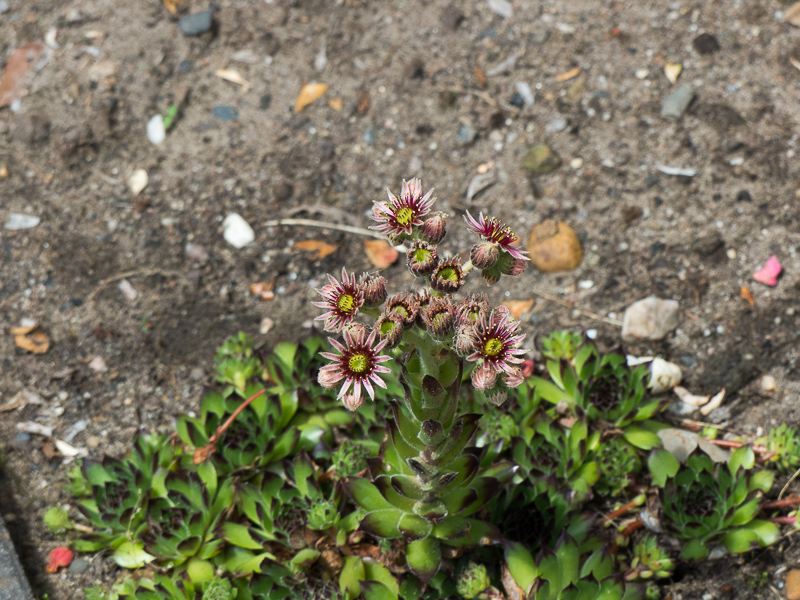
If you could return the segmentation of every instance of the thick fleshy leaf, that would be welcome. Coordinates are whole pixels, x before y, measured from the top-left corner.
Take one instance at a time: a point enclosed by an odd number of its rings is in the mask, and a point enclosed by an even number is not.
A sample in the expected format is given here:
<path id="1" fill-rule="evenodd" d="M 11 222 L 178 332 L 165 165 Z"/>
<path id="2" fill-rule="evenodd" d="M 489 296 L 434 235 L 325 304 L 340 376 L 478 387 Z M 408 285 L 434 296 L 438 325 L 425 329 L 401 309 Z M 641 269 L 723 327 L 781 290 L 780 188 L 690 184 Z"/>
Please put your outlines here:
<path id="1" fill-rule="evenodd" d="M 361 592 L 361 582 L 364 578 L 365 574 L 364 564 L 361 558 L 354 556 L 345 557 L 345 562 L 339 577 L 339 583 L 340 589 L 346 596 L 350 600 L 356 599 Z"/>
<path id="2" fill-rule="evenodd" d="M 432 537 L 429 537 L 424 539 L 413 541 L 406 544 L 406 552 L 407 562 L 410 569 L 421 581 L 426 582 L 438 572 L 441 561 L 441 548 L 438 540 Z"/>
<path id="3" fill-rule="evenodd" d="M 398 492 L 392 485 L 389 476 L 383 476 L 376 479 L 375 484 L 383 498 L 393 506 L 410 513 L 414 510 L 415 501 Z"/>
<path id="4" fill-rule="evenodd" d="M 132 569 L 141 568 L 156 558 L 145 551 L 140 543 L 128 541 L 118 547 L 112 556 L 115 563 L 119 566 L 125 568 Z"/>
<path id="5" fill-rule="evenodd" d="M 397 580 L 387 568 L 383 564 L 372 561 L 364 562 L 365 576 L 365 580 L 378 582 L 396 596 L 399 592 L 399 586 Z"/>
<path id="6" fill-rule="evenodd" d="M 519 587 L 525 592 L 527 592 L 539 574 L 539 572 L 533 557 L 529 551 L 521 544 L 517 542 L 507 542 L 505 549 L 505 557 L 507 566 L 512 577 Z"/>
<path id="7" fill-rule="evenodd" d="M 495 526 L 487 522 L 476 519 L 465 519 L 469 526 L 469 530 L 464 536 L 451 539 L 443 539 L 449 546 L 460 547 L 472 547 L 499 543 L 503 540 L 503 536 Z"/>
<path id="8" fill-rule="evenodd" d="M 704 558 L 709 554 L 709 549 L 703 541 L 699 539 L 691 539 L 685 544 L 680 554 L 680 557 L 685 560 L 699 560 Z"/>
<path id="9" fill-rule="evenodd" d="M 304 548 L 297 553 L 291 560 L 292 565 L 302 570 L 306 570 L 312 566 L 320 556 L 320 551 L 309 548 Z"/>
<path id="10" fill-rule="evenodd" d="M 395 507 L 385 499 L 376 485 L 363 478 L 350 477 L 343 481 L 342 485 L 344 489 L 353 501 L 365 510 L 369 512 L 385 509 L 391 509 Z"/>
<path id="11" fill-rule="evenodd" d="M 422 500 L 424 493 L 417 482 L 417 478 L 413 476 L 399 475 L 393 475 L 390 479 L 391 486 L 400 494 L 412 500 Z"/>
<path id="12" fill-rule="evenodd" d="M 644 450 L 649 450 L 661 446 L 661 440 L 658 435 L 641 427 L 633 425 L 630 425 L 624 429 L 623 434 L 624 439 L 634 446 Z"/>
<path id="13" fill-rule="evenodd" d="M 432 522 L 420 516 L 414 514 L 404 513 L 401 517 L 398 523 L 397 527 L 402 533 L 405 538 L 409 540 L 417 540 L 425 537 L 429 535 L 433 526 Z M 362 526 L 363 529 L 363 521 Z"/>
<path id="14" fill-rule="evenodd" d="M 361 594 L 364 600 L 397 600 L 398 597 L 397 593 L 390 590 L 381 583 L 377 581 L 366 580 L 359 583 Z"/>
<path id="15" fill-rule="evenodd" d="M 379 537 L 391 539 L 403 537 L 398 527 L 400 520 L 406 513 L 396 508 L 387 508 L 373 511 L 367 514 L 361 522 L 360 529 Z"/>
<path id="16" fill-rule="evenodd" d="M 775 472 L 770 471 L 762 471 L 752 474 L 749 483 L 749 490 L 759 490 L 765 493 L 770 490 L 774 481 Z"/>
<path id="17" fill-rule="evenodd" d="M 680 467 L 680 464 L 673 454 L 663 449 L 654 449 L 651 453 L 648 459 L 648 466 L 654 483 L 660 487 L 664 487 L 668 478 L 675 477 Z"/>
<path id="18" fill-rule="evenodd" d="M 456 539 L 467 535 L 470 530 L 470 520 L 460 517 L 448 517 L 436 523 L 431 531 L 431 535 L 439 539 Z"/>
<path id="19" fill-rule="evenodd" d="M 758 537 L 761 543 L 762 547 L 771 545 L 779 540 L 780 536 L 780 528 L 774 523 L 763 520 L 752 520 L 747 526 L 747 528 L 755 533 Z"/>
<path id="20" fill-rule="evenodd" d="M 735 553 L 742 553 L 759 547 L 760 543 L 758 535 L 753 531 L 747 528 L 740 528 L 728 531 L 724 536 L 722 542 L 729 551 Z"/>
<path id="21" fill-rule="evenodd" d="M 259 550 L 263 549 L 263 544 L 255 540 L 252 534 L 253 530 L 245 525 L 231 522 L 225 522 L 221 528 L 221 535 L 232 544 L 241 548 Z"/>
<path id="22" fill-rule="evenodd" d="M 729 460 L 728 465 L 731 472 L 735 477 L 740 468 L 750 469 L 754 466 L 755 460 L 755 454 L 750 446 L 745 445 L 733 452 Z"/>

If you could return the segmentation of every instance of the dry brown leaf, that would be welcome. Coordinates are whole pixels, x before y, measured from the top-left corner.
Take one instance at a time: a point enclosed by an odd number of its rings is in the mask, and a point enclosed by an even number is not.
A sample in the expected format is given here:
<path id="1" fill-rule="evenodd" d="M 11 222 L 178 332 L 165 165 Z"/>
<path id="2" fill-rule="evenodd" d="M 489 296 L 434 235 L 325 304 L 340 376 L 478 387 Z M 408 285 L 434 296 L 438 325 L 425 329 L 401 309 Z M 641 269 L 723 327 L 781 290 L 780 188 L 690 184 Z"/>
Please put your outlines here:
<path id="1" fill-rule="evenodd" d="M 399 255 L 398 251 L 385 241 L 376 239 L 377 240 L 365 240 L 364 245 L 367 256 L 370 261 L 376 268 L 381 269 L 387 268 L 393 264 L 398 260 Z"/>
<path id="2" fill-rule="evenodd" d="M 560 74 L 556 78 L 558 82 L 563 82 L 571 79 L 579 75 L 581 71 L 581 67 L 576 67 L 568 71 Z"/>
<path id="3" fill-rule="evenodd" d="M 367 113 L 371 105 L 371 99 L 369 94 L 367 90 L 362 88 L 358 92 L 357 108 L 357 112 L 362 115 Z"/>
<path id="4" fill-rule="evenodd" d="M 42 354 L 48 352 L 50 345 L 49 337 L 37 326 L 24 334 L 15 334 L 15 345 L 34 354 Z M 28 328 L 15 328 L 11 330 L 23 330 Z"/>
<path id="5" fill-rule="evenodd" d="M 800 2 L 797 2 L 790 7 L 784 14 L 784 19 L 791 24 L 797 27 L 800 27 Z"/>
<path id="6" fill-rule="evenodd" d="M 33 331 L 39 327 L 39 323 L 35 323 L 32 325 L 26 325 L 18 326 L 10 328 L 9 333 L 16 336 L 23 336 Z"/>
<path id="7" fill-rule="evenodd" d="M 215 72 L 215 76 L 216 76 L 227 81 L 240 85 L 247 89 L 252 87 L 250 83 L 244 79 L 242 75 L 236 71 L 231 69 L 219 69 Z"/>
<path id="8" fill-rule="evenodd" d="M 536 300 L 532 298 L 525 301 L 515 300 L 511 300 L 503 303 L 510 311 L 514 318 L 519 319 L 521 315 L 531 310 Z"/>
<path id="9" fill-rule="evenodd" d="M 486 76 L 484 72 L 477 64 L 474 68 L 474 72 L 478 87 L 481 89 L 486 89 L 488 86 L 488 82 Z"/>
<path id="10" fill-rule="evenodd" d="M 302 250 L 315 252 L 314 258 L 318 260 L 323 259 L 337 250 L 338 246 L 330 244 L 326 242 L 315 240 L 302 240 L 294 243 L 294 247 L 298 248 Z"/>
<path id="11" fill-rule="evenodd" d="M 331 99 L 328 104 L 334 110 L 338 112 L 342 110 L 343 108 L 343 99 L 341 98 L 337 98 L 335 99 Z"/>
<path id="12" fill-rule="evenodd" d="M 296 100 L 294 108 L 295 112 L 300 112 L 322 95 L 327 91 L 328 87 L 326 84 L 316 83 L 309 83 L 304 86 Z"/>
<path id="13" fill-rule="evenodd" d="M 740 292 L 741 297 L 749 303 L 751 307 L 754 307 L 755 303 L 754 299 L 751 292 L 749 288 L 742 286 Z"/>
<path id="14" fill-rule="evenodd" d="M 9 172 L 6 166 L 1 166 L 0 169 L 0 178 L 8 178 L 9 176 Z"/>
<path id="15" fill-rule="evenodd" d="M 679 76 L 682 71 L 682 64 L 678 63 L 668 62 L 665 64 L 664 71 L 665 75 L 670 82 L 674 84 L 677 80 Z"/>
<path id="16" fill-rule="evenodd" d="M 169 12 L 173 15 L 177 15 L 179 11 L 182 7 L 186 0 L 163 0 L 165 6 Z"/>
<path id="17" fill-rule="evenodd" d="M 38 60 L 45 46 L 39 42 L 30 42 L 18 48 L 13 52 L 7 63 L 0 85 L 0 107 L 6 106 L 24 95 L 24 85 L 27 74 Z"/>

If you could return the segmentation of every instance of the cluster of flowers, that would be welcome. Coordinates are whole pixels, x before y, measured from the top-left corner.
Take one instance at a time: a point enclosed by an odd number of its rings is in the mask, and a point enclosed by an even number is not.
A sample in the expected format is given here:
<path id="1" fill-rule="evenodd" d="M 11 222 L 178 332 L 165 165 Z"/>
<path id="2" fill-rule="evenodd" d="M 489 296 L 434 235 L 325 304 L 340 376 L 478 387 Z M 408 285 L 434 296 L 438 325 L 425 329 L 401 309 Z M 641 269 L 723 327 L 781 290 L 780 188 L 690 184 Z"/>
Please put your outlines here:
<path id="1" fill-rule="evenodd" d="M 505 401 L 508 388 L 518 387 L 523 381 L 519 355 L 526 353 L 520 346 L 524 338 L 519 325 L 504 305 L 491 309 L 487 297 L 481 294 L 470 294 L 460 301 L 453 296 L 463 285 L 467 274 L 474 268 L 480 269 L 483 278 L 490 286 L 504 275 L 517 276 L 525 269 L 527 256 L 515 246 L 518 237 L 497 219 L 474 218 L 468 214 L 465 218 L 469 230 L 481 236 L 481 242 L 472 247 L 469 260 L 464 266 L 458 257 L 439 259 L 436 246 L 446 234 L 446 214 L 429 212 L 434 200 L 432 190 L 423 196 L 420 180 L 414 179 L 404 183 L 399 198 L 388 192 L 389 201 L 375 203 L 373 217 L 379 224 L 375 229 L 387 235 L 394 244 L 411 241 L 407 256 L 409 270 L 416 276 L 427 280 L 428 288 L 418 292 L 398 294 L 388 297 L 385 278 L 376 274 L 364 274 L 359 278 L 343 269 L 340 281 L 329 274 L 329 284 L 318 290 L 323 300 L 313 304 L 327 311 L 316 319 L 324 321 L 326 330 L 343 333 L 344 343 L 330 339 L 338 353 L 322 353 L 333 362 L 320 369 L 319 383 L 330 390 L 340 385 L 339 397 L 348 409 L 355 410 L 363 403 L 362 386 L 374 400 L 374 385 L 386 387 L 380 375 L 390 371 L 384 364 L 390 357 L 380 352 L 400 344 L 405 331 L 416 328 L 467 361 L 478 362 L 471 375 L 473 386 L 484 393 L 490 402 L 499 405 Z M 372 329 L 354 320 L 359 313 L 369 309 L 377 317 Z"/>

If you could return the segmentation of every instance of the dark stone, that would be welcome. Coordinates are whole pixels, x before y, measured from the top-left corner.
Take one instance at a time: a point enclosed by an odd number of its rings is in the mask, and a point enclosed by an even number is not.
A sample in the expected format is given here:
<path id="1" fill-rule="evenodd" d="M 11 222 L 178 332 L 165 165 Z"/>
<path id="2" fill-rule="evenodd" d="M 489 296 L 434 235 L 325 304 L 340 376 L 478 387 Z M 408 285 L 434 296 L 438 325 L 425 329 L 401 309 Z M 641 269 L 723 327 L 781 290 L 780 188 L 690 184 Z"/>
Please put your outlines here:
<path id="1" fill-rule="evenodd" d="M 211 30 L 213 23 L 213 16 L 211 11 L 203 11 L 181 18 L 178 23 L 181 33 L 185 36 L 196 36 Z"/>
<path id="2" fill-rule="evenodd" d="M 73 561 L 69 566 L 67 570 L 68 574 L 78 575 L 83 573 L 88 570 L 91 565 L 90 561 L 80 558 Z"/>
<path id="3" fill-rule="evenodd" d="M 725 248 L 725 243 L 718 231 L 715 231 L 707 235 L 704 235 L 694 240 L 692 247 L 695 253 L 704 258 L 709 258 Z"/>
<path id="4" fill-rule="evenodd" d="M 645 184 L 646 188 L 651 188 L 658 184 L 659 183 L 659 179 L 658 175 L 653 174 L 649 174 L 646 178 L 645 180 Z"/>
<path id="5" fill-rule="evenodd" d="M 501 111 L 497 111 L 490 116 L 489 124 L 490 130 L 499 129 L 505 125 L 506 115 Z"/>
<path id="6" fill-rule="evenodd" d="M 736 200 L 740 202 L 752 202 L 753 198 L 748 190 L 740 190 L 736 196 Z"/>
<path id="7" fill-rule="evenodd" d="M 441 108 L 452 108 L 456 103 L 458 99 L 458 94 L 451 90 L 445 90 L 440 93 L 439 102 Z"/>
<path id="8" fill-rule="evenodd" d="M 662 200 L 664 199 L 658 196 L 657 196 L 655 197 L 654 198 L 654 203 L 656 207 L 658 207 L 662 205 L 664 201 Z"/>
<path id="9" fill-rule="evenodd" d="M 440 16 L 440 23 L 444 29 L 456 31 L 465 19 L 465 16 L 457 4 L 452 3 L 445 7 Z"/>
<path id="10" fill-rule="evenodd" d="M 292 196 L 294 192 L 294 186 L 290 183 L 285 181 L 278 184 L 275 189 L 275 198 L 277 202 L 282 203 L 288 201 Z"/>
<path id="11" fill-rule="evenodd" d="M 181 61 L 178 66 L 178 73 L 182 74 L 190 72 L 193 69 L 194 61 L 187 59 Z"/>
<path id="12" fill-rule="evenodd" d="M 425 65 L 422 59 L 418 58 L 415 58 L 407 65 L 406 70 L 406 74 L 407 78 L 412 79 L 423 79 L 426 74 L 425 69 Z"/>
<path id="13" fill-rule="evenodd" d="M 662 243 L 654 243 L 651 247 L 651 257 L 654 257 L 663 252 L 666 250 L 666 244 Z"/>
<path id="14" fill-rule="evenodd" d="M 229 121 L 234 120 L 238 118 L 239 114 L 238 110 L 234 107 L 225 105 L 221 105 L 219 106 L 215 106 L 212 110 L 213 114 L 218 118 L 223 121 Z"/>
<path id="15" fill-rule="evenodd" d="M 693 48 L 701 55 L 709 55 L 719 50 L 720 46 L 716 37 L 708 33 L 703 33 L 695 38 L 692 43 Z"/>
<path id="16" fill-rule="evenodd" d="M 700 119 L 719 130 L 724 131 L 731 127 L 735 127 L 745 125 L 746 121 L 738 112 L 728 105 L 721 103 L 701 103 L 692 109 L 692 113 Z"/>
<path id="17" fill-rule="evenodd" d="M 20 431 L 15 434 L 14 439 L 14 443 L 19 445 L 27 443 L 30 439 L 30 435 L 26 432 Z"/>
<path id="18" fill-rule="evenodd" d="M 435 132 L 435 128 L 431 124 L 427 123 L 424 123 L 417 126 L 415 130 L 417 135 L 425 137 L 431 135 Z"/>
<path id="19" fill-rule="evenodd" d="M 522 108 L 525 106 L 525 102 L 522 96 L 518 92 L 514 92 L 510 100 L 510 104 L 518 108 Z"/>
<path id="20" fill-rule="evenodd" d="M 622 213 L 622 218 L 625 223 L 628 224 L 641 217 L 643 213 L 643 209 L 641 207 L 632 205 L 628 205 L 623 208 Z"/>
<path id="21" fill-rule="evenodd" d="M 272 98 L 270 94 L 265 94 L 260 97 L 259 106 L 260 110 L 266 110 L 271 106 Z"/>

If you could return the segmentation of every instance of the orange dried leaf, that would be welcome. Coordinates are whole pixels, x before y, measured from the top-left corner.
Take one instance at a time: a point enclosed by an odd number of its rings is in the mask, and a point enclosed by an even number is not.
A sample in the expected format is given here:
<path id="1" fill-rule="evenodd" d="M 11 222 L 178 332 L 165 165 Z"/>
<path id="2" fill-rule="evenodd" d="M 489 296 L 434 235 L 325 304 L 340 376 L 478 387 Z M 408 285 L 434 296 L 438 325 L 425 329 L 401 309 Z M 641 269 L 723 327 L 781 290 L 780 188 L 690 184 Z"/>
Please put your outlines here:
<path id="1" fill-rule="evenodd" d="M 274 297 L 274 293 L 272 290 L 274 286 L 274 281 L 270 282 L 259 282 L 251 284 L 249 288 L 251 295 L 256 296 L 263 300 L 272 300 Z"/>
<path id="2" fill-rule="evenodd" d="M 558 82 L 563 82 L 571 79 L 579 75 L 581 71 L 581 67 L 576 67 L 566 72 L 559 74 L 556 78 Z"/>
<path id="3" fill-rule="evenodd" d="M 474 72 L 478 87 L 482 89 L 486 89 L 488 85 L 488 81 L 484 72 L 479 66 L 474 66 Z"/>
<path id="4" fill-rule="evenodd" d="M 39 323 L 34 323 L 33 325 L 25 326 L 19 326 L 10 328 L 9 333 L 16 336 L 23 336 L 33 331 L 39 327 Z"/>
<path id="5" fill-rule="evenodd" d="M 754 307 L 755 303 L 754 299 L 751 292 L 748 287 L 741 287 L 740 296 L 749 303 L 751 307 Z"/>
<path id="6" fill-rule="evenodd" d="M 393 264 L 398 260 L 399 255 L 398 251 L 385 241 L 376 239 L 377 240 L 368 240 L 364 242 L 365 251 L 369 260 L 376 268 L 381 269 L 387 268 Z"/>
<path id="7" fill-rule="evenodd" d="M 502 303 L 507 307 L 508 307 L 511 313 L 515 318 L 519 319 L 521 315 L 531 310 L 536 300 L 532 298 L 525 301 L 515 301 L 513 300 Z"/>
<path id="8" fill-rule="evenodd" d="M 316 83 L 309 83 L 304 86 L 296 100 L 294 108 L 295 112 L 300 112 L 322 95 L 327 91 L 328 87 L 326 84 Z"/>
<path id="9" fill-rule="evenodd" d="M 39 42 L 30 42 L 20 47 L 13 52 L 7 63 L 0 85 L 0 107 L 6 106 L 24 95 L 24 85 L 27 73 L 36 64 L 45 46 Z"/>
<path id="10" fill-rule="evenodd" d="M 800 2 L 797 2 L 790 7 L 784 14 L 784 20 L 789 23 L 797 27 L 800 27 Z"/>
<path id="11" fill-rule="evenodd" d="M 163 0 L 165 6 L 169 12 L 173 15 L 177 15 L 178 11 L 181 9 L 183 4 L 184 4 L 185 0 Z"/>
<path id="12" fill-rule="evenodd" d="M 34 354 L 41 354 L 45 353 L 49 350 L 50 344 L 49 338 L 44 332 L 39 329 L 36 329 L 24 335 L 15 335 L 15 345 Z"/>
<path id="13" fill-rule="evenodd" d="M 311 251 L 316 253 L 314 258 L 318 260 L 326 257 L 334 252 L 338 249 L 338 246 L 321 241 L 313 240 L 302 240 L 294 243 L 294 247 L 307 251 Z"/>
<path id="14" fill-rule="evenodd" d="M 338 112 L 342 110 L 343 108 L 343 99 L 341 98 L 335 98 L 337 99 L 333 99 L 329 100 L 329 106 L 334 110 Z"/>
<path id="15" fill-rule="evenodd" d="M 65 547 L 58 547 L 53 549 L 49 555 L 49 563 L 46 569 L 46 572 L 51 573 L 56 573 L 59 568 L 69 566 L 72 561 L 74 555 L 72 551 Z"/>

